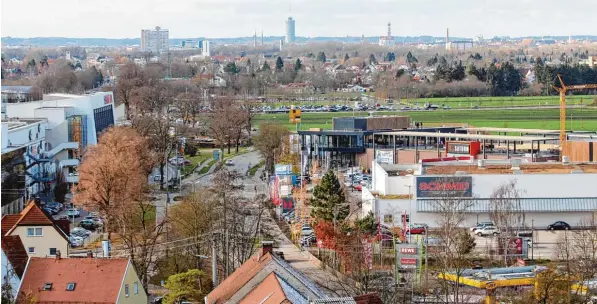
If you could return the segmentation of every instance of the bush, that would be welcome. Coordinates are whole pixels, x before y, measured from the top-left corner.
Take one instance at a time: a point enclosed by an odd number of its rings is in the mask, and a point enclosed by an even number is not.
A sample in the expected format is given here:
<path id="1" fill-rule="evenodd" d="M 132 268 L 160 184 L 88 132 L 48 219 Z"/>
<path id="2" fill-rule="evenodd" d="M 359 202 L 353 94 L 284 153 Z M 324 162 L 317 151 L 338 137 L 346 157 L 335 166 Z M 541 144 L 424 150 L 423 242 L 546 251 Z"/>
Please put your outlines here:
<path id="1" fill-rule="evenodd" d="M 198 150 L 196 146 L 194 145 L 187 144 L 185 147 L 185 149 L 184 153 L 190 155 L 188 156 L 193 157 L 197 155 L 198 154 Z"/>

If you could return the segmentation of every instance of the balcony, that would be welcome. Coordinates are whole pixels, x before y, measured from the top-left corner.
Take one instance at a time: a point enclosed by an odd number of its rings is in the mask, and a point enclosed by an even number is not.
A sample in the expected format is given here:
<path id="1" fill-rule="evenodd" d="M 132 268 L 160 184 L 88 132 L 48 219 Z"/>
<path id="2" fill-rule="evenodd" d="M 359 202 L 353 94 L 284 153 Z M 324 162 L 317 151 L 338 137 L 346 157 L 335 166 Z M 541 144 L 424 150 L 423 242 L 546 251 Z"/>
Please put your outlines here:
<path id="1" fill-rule="evenodd" d="M 78 175 L 74 175 L 72 176 L 65 176 L 65 178 L 66 182 L 71 183 L 78 183 L 79 181 L 79 177 Z"/>
<path id="2" fill-rule="evenodd" d="M 59 167 L 61 168 L 68 167 L 79 166 L 80 164 L 80 163 L 79 159 L 75 159 L 77 158 L 73 159 L 66 159 L 59 161 Z"/>

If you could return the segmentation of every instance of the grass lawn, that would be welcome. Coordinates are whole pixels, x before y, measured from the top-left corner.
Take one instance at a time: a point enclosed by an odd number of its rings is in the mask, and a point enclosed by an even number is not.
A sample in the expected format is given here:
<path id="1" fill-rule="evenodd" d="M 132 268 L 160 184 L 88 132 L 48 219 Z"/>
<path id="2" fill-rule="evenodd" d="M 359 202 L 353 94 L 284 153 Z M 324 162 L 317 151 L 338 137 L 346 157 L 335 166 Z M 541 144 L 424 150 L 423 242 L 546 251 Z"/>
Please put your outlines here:
<path id="1" fill-rule="evenodd" d="M 187 155 L 184 156 L 192 162 L 192 166 L 187 166 L 189 173 L 196 165 L 200 165 L 206 163 L 204 167 L 197 171 L 198 176 L 199 175 L 207 173 L 212 166 L 217 162 L 213 157 L 213 150 L 221 150 L 214 148 L 207 149 L 200 149 L 195 157 L 191 157 Z M 239 147 L 238 153 L 236 153 L 234 148 L 231 148 L 230 153 L 231 154 L 227 154 L 228 149 L 224 149 L 224 154 L 223 159 L 226 160 L 238 155 L 243 154 L 248 152 L 248 147 Z"/>
<path id="2" fill-rule="evenodd" d="M 515 97 L 467 97 L 445 98 L 425 98 L 409 99 L 408 101 L 405 99 L 401 99 L 401 104 L 407 104 L 411 106 L 420 106 L 422 107 L 427 103 L 438 105 L 445 105 L 454 108 L 470 108 L 474 106 L 481 107 L 505 107 L 528 106 L 555 106 L 559 105 L 559 96 L 537 96 L 527 97 L 517 96 Z M 582 104 L 591 104 L 597 96 L 591 95 L 576 95 L 572 96 L 566 96 L 567 104 L 574 105 Z"/>
<path id="3" fill-rule="evenodd" d="M 479 127 L 499 127 L 522 128 L 559 129 L 559 109 L 496 109 L 494 110 L 447 110 L 425 111 L 393 111 L 375 112 L 375 116 L 388 115 L 400 115 L 409 116 L 411 120 L 434 126 L 457 123 L 468 124 Z M 567 110 L 567 129 L 593 131 L 597 130 L 597 107 Z M 332 117 L 342 117 L 353 116 L 353 112 L 326 112 L 322 113 L 303 113 L 300 129 L 305 130 L 312 128 L 332 129 Z M 280 114 L 260 114 L 255 117 L 256 125 L 266 121 L 285 125 L 291 132 L 297 127 L 289 122 L 288 114 Z M 367 116 L 368 112 L 357 112 L 356 116 Z"/>
<path id="4" fill-rule="evenodd" d="M 258 169 L 264 165 L 264 161 L 262 159 L 260 162 L 249 169 L 248 174 L 250 177 L 255 176 L 256 173 Z"/>

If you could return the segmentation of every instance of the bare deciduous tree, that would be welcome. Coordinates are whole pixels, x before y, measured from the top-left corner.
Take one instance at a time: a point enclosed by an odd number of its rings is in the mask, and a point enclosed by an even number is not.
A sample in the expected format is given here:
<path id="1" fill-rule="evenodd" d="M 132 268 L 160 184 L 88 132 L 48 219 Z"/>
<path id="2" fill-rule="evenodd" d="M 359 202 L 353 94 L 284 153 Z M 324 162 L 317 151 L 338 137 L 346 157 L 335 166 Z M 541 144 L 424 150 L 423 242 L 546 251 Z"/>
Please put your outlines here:
<path id="1" fill-rule="evenodd" d="M 128 127 L 112 127 L 101 136 L 97 145 L 88 147 L 79 169 L 80 176 L 78 184 L 75 188 L 74 202 L 98 210 L 106 219 L 105 228 L 109 237 L 111 231 L 115 229 L 109 226 L 114 224 L 118 214 L 127 209 L 127 205 L 135 201 L 146 191 L 147 177 L 153 165 L 154 157 L 146 148 L 146 142 L 136 131 Z"/>
<path id="2" fill-rule="evenodd" d="M 498 252 L 503 253 L 504 266 L 507 266 L 508 256 L 513 253 L 509 247 L 515 236 L 515 232 L 521 229 L 525 224 L 525 215 L 520 199 L 522 191 L 517 189 L 515 180 L 511 180 L 497 187 L 492 193 L 490 200 L 490 219 L 500 228 L 501 233 L 498 239 L 498 244 L 499 248 Z"/>

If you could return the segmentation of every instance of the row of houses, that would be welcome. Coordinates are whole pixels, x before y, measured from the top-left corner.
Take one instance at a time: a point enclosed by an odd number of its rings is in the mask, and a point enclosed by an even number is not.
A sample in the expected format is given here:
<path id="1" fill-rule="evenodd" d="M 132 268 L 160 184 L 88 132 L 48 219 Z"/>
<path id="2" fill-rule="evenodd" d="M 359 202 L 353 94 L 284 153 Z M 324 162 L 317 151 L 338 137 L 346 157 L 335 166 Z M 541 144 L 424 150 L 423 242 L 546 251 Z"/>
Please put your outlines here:
<path id="1" fill-rule="evenodd" d="M 129 259 L 98 258 L 89 252 L 86 257 L 71 257 L 69 245 L 69 221 L 54 220 L 40 208 L 39 201 L 31 201 L 21 213 L 3 215 L 1 223 L 2 273 L 2 289 L 18 302 L 53 303 L 75 302 L 84 303 L 147 303 L 147 295 L 141 284 L 137 273 Z"/>

